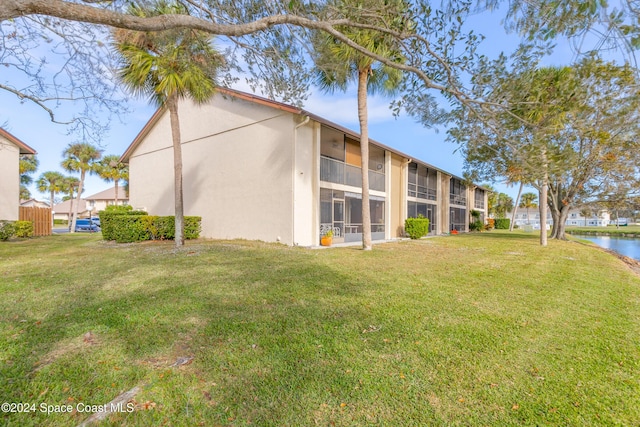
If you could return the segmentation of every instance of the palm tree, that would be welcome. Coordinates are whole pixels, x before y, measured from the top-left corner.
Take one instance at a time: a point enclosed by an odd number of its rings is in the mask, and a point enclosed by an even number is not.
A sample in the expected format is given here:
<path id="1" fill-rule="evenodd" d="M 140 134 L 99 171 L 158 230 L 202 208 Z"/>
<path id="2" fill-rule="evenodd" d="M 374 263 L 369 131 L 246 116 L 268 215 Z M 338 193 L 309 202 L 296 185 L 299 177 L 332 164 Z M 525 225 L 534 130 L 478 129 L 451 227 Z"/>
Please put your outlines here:
<path id="1" fill-rule="evenodd" d="M 369 199 L 369 147 L 367 98 L 369 93 L 373 94 L 377 92 L 385 94 L 393 94 L 402 81 L 402 72 L 398 70 L 379 63 L 370 58 L 356 51 L 325 33 L 318 33 L 315 38 L 314 60 L 316 65 L 317 84 L 326 91 L 331 92 L 337 89 L 345 91 L 349 83 L 355 79 L 357 86 L 357 96 L 360 137 L 362 189 L 363 250 L 372 250 L 371 235 L 371 219 Z M 405 61 L 390 37 L 372 30 L 354 29 L 347 29 L 343 31 L 350 39 L 372 52 L 388 58 L 394 58 L 399 62 Z M 347 9 L 351 7 L 358 9 L 357 0 L 340 2 L 341 7 Z M 373 0 L 367 3 L 367 7 L 372 7 L 380 0 Z"/>
<path id="2" fill-rule="evenodd" d="M 69 144 L 63 153 L 64 159 L 61 164 L 64 169 L 71 172 L 80 172 L 80 177 L 77 194 L 77 202 L 71 224 L 70 232 L 75 232 L 75 227 L 81 195 L 87 172 L 92 173 L 96 173 L 97 163 L 101 156 L 102 150 L 88 143 L 76 143 L 74 144 Z"/>
<path id="3" fill-rule="evenodd" d="M 36 171 L 39 164 L 39 162 L 35 155 L 29 154 L 20 155 L 19 162 L 20 183 L 26 185 L 32 184 L 33 180 L 31 174 Z"/>
<path id="4" fill-rule="evenodd" d="M 114 182 L 115 188 L 115 205 L 118 205 L 118 198 L 119 180 L 128 180 L 128 165 L 124 163 L 120 162 L 120 156 L 114 155 L 108 155 L 103 157 L 98 166 L 97 174 L 107 182 Z"/>
<path id="5" fill-rule="evenodd" d="M 538 207 L 537 203 L 538 196 L 534 193 L 529 192 L 522 194 L 521 199 L 519 205 L 520 208 L 525 208 L 527 215 L 527 224 L 530 224 L 529 215 L 529 209 L 536 208 Z"/>
<path id="6" fill-rule="evenodd" d="M 22 200 L 31 199 L 31 194 L 27 186 L 33 182 L 33 178 L 31 176 L 32 173 L 36 171 L 38 166 L 39 162 L 35 155 L 29 154 L 22 154 L 19 158 L 20 189 L 20 199 Z"/>
<path id="7" fill-rule="evenodd" d="M 169 110 L 172 136 L 174 161 L 175 221 L 175 243 L 177 247 L 184 246 L 184 218 L 181 141 L 178 111 L 178 100 L 190 97 L 196 103 L 206 103 L 215 93 L 217 72 L 224 64 L 224 58 L 211 46 L 211 36 L 204 32 L 188 29 L 178 29 L 157 32 L 141 32 L 126 30 L 115 30 L 116 49 L 120 52 L 122 65 L 119 71 L 120 78 L 126 87 L 135 94 L 149 96 L 158 106 Z M 148 17 L 169 14 L 188 14 L 187 8 L 178 3 L 159 1 L 152 7 L 132 6 L 129 12 L 135 16 Z"/>
<path id="8" fill-rule="evenodd" d="M 47 171 L 40 176 L 36 182 L 37 187 L 38 191 L 44 193 L 48 192 L 50 195 L 50 207 L 53 208 L 54 202 L 55 194 L 59 193 L 63 191 L 65 177 L 60 173 L 56 171 Z"/>
<path id="9" fill-rule="evenodd" d="M 73 200 L 76 193 L 80 185 L 80 180 L 75 177 L 65 176 L 62 183 L 61 188 L 61 192 L 66 193 L 70 202 L 68 214 L 68 226 L 71 231 L 71 220 L 73 213 Z M 82 194 L 78 191 L 78 195 Z"/>

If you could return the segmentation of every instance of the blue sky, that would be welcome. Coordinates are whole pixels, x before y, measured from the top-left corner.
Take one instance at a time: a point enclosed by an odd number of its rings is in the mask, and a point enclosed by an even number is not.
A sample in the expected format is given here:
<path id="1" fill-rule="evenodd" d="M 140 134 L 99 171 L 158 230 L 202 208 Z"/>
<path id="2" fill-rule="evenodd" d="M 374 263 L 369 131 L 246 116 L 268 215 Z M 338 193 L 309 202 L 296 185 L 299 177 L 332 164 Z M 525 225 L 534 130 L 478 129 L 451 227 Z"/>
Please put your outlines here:
<path id="1" fill-rule="evenodd" d="M 390 99 L 373 96 L 369 100 L 369 136 L 375 140 L 456 175 L 463 175 L 463 159 L 456 153 L 457 145 L 445 142 L 446 134 L 443 128 L 439 131 L 425 128 L 410 117 L 395 118 L 389 108 Z M 38 171 L 34 175 L 34 180 L 44 171 L 57 170 L 66 174 L 60 166 L 63 150 L 70 143 L 75 141 L 65 134 L 65 126 L 52 124 L 46 111 L 30 103 L 21 103 L 15 96 L 0 90 L 0 125 L 37 151 L 40 164 Z M 346 93 L 323 94 L 320 90 L 312 89 L 312 93 L 304 106 L 306 110 L 358 132 L 358 128 L 355 88 Z M 147 104 L 145 100 L 130 98 L 131 113 L 112 124 L 110 132 L 105 136 L 101 147 L 105 154 L 122 154 L 155 111 L 155 107 Z M 483 44 L 483 52 L 495 57 L 501 51 L 509 52 L 517 45 L 518 37 L 512 34 L 507 36 L 500 25 L 500 15 L 470 17 L 467 25 L 487 37 Z M 88 196 L 113 186 L 94 176 L 89 176 L 86 181 L 83 195 Z M 552 62 L 569 62 L 573 56 L 569 48 L 563 47 L 557 51 Z M 508 187 L 498 182 L 493 186 L 515 198 L 517 187 Z M 34 197 L 48 201 L 48 195 L 40 194 L 33 184 L 30 189 Z M 233 88 L 249 91 L 247 85 L 239 84 Z"/>

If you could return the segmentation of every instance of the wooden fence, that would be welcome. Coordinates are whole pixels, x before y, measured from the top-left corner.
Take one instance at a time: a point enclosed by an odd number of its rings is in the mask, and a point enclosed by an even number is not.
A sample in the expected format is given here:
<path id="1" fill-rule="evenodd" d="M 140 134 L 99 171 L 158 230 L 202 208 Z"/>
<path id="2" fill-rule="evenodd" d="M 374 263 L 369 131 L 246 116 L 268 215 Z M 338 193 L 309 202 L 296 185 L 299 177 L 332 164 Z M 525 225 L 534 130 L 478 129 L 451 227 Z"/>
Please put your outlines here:
<path id="1" fill-rule="evenodd" d="M 46 236 L 52 234 L 52 213 L 50 208 L 34 207 L 27 207 L 21 206 L 19 209 L 19 220 L 24 221 L 31 221 L 34 225 L 34 236 Z"/>

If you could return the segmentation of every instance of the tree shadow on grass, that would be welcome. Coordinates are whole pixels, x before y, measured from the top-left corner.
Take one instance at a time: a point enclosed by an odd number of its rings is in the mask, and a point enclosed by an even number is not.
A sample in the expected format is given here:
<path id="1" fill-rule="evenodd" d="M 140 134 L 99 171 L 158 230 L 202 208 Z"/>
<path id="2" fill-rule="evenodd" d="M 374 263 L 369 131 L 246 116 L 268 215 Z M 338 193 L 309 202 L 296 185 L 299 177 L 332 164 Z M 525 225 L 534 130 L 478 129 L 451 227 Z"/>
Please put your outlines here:
<path id="1" fill-rule="evenodd" d="M 255 376 L 256 384 L 244 374 L 243 366 L 255 366 L 257 370 L 269 370 L 281 378 L 282 393 L 290 393 L 290 383 L 303 390 L 307 374 L 318 384 L 318 373 L 304 370 L 330 370 L 350 357 L 340 350 L 357 336 L 360 330 L 373 322 L 362 300 L 367 289 L 375 284 L 365 283 L 327 263 L 326 258 L 314 256 L 314 251 L 292 251 L 284 248 L 280 254 L 238 245 L 234 248 L 213 245 L 211 250 L 193 254 L 187 251 L 150 256 L 143 260 L 147 270 L 166 271 L 165 263 L 172 263 L 166 275 L 151 275 L 146 279 L 136 272 L 135 261 L 121 266 L 112 275 L 120 275 L 118 288 L 113 286 L 111 274 L 85 284 L 80 275 L 65 287 L 71 291 L 36 327 L 30 318 L 30 326 L 9 348 L 6 355 L 14 364 L 0 368 L 0 376 L 11 383 L 11 396 L 16 398 L 33 393 L 32 383 L 46 384 L 61 380 L 62 370 L 74 371 L 74 378 L 93 378 L 88 383 L 92 389 L 106 389 L 115 380 L 123 390 L 138 384 L 124 384 L 140 378 L 150 366 L 140 364 L 150 360 L 160 361 L 154 368 L 167 369 L 175 356 L 194 356 L 193 366 L 206 372 L 208 378 L 219 375 L 242 379 L 229 381 L 226 394 L 231 402 L 235 395 L 245 395 L 248 387 L 275 387 L 270 379 L 266 384 Z M 99 366 L 92 366 L 92 353 L 102 353 L 106 365 L 131 364 L 120 368 L 120 383 Z M 69 353 L 60 350 L 60 344 L 93 331 L 97 344 L 69 347 Z M 86 402 L 101 403 L 89 390 L 78 389 Z M 133 291 L 127 288 L 127 278 L 138 283 Z"/>

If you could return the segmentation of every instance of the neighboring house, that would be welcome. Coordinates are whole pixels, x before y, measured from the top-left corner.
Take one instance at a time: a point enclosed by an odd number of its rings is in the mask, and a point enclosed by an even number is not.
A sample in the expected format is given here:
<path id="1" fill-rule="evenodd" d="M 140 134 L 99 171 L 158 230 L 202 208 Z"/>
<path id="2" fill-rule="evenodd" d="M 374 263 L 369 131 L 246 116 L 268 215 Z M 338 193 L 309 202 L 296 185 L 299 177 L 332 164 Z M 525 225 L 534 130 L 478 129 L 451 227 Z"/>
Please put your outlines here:
<path id="1" fill-rule="evenodd" d="M 33 207 L 46 208 L 50 208 L 49 203 L 42 201 L 41 201 L 34 199 L 31 199 L 27 200 L 21 200 L 20 202 L 20 206 L 23 207 Z"/>
<path id="2" fill-rule="evenodd" d="M 13 221 L 18 220 L 19 216 L 20 192 L 19 159 L 21 154 L 28 154 L 35 155 L 36 151 L 5 130 L 0 127 L 0 220 L 9 220 Z"/>
<path id="3" fill-rule="evenodd" d="M 600 210 L 596 212 L 590 212 L 590 214 L 585 217 L 581 211 L 581 209 L 574 209 L 569 212 L 566 222 L 567 226 L 605 227 L 612 223 L 610 213 L 605 210 Z"/>
<path id="4" fill-rule="evenodd" d="M 61 220 L 70 221 L 69 213 L 71 210 L 71 218 L 74 213 L 77 201 L 75 198 L 56 204 L 53 208 L 53 212 L 54 220 Z M 80 204 L 78 211 L 78 218 L 86 218 L 90 216 L 90 212 L 87 207 L 87 203 L 85 199 L 81 199 Z"/>
<path id="5" fill-rule="evenodd" d="M 610 216 L 608 212 L 603 210 L 593 214 L 585 218 L 582 214 L 580 209 L 570 210 L 565 225 L 573 227 L 577 226 L 580 227 L 607 226 L 610 222 Z M 540 216 L 538 208 L 527 209 L 525 208 L 516 208 L 515 226 L 516 225 L 522 228 L 528 225 L 535 229 L 540 229 Z M 554 223 L 550 212 L 548 210 L 547 217 L 547 223 L 549 227 Z M 511 218 L 511 213 L 508 213 L 506 217 Z"/>
<path id="6" fill-rule="evenodd" d="M 85 198 L 87 205 L 87 209 L 91 211 L 92 215 L 96 215 L 100 211 L 104 210 L 108 206 L 115 205 L 115 187 L 113 187 Z M 118 205 L 128 205 L 128 198 L 124 187 L 119 185 L 118 192 Z"/>
<path id="7" fill-rule="evenodd" d="M 318 246 L 323 231 L 334 230 L 334 242 L 357 242 L 362 238 L 360 146 L 358 134 L 301 109 L 252 95 L 224 89 L 207 104 L 198 107 L 189 101 L 180 102 L 180 125 L 182 134 L 183 180 L 185 215 L 202 216 L 202 237 L 225 239 L 240 238 L 284 243 L 289 245 Z M 447 233 L 452 230 L 467 231 L 471 209 L 480 210 L 483 219 L 487 211 L 487 190 L 477 186 L 464 186 L 463 179 L 372 140 L 369 159 L 370 205 L 373 240 L 380 240 L 404 237 L 404 219 L 421 214 L 431 220 L 431 234 Z M 169 114 L 165 109 L 159 109 L 121 157 L 123 161 L 129 163 L 130 203 L 135 209 L 144 209 L 154 215 L 174 215 L 173 157 Z"/>

